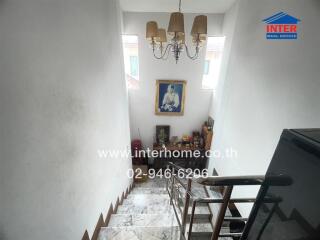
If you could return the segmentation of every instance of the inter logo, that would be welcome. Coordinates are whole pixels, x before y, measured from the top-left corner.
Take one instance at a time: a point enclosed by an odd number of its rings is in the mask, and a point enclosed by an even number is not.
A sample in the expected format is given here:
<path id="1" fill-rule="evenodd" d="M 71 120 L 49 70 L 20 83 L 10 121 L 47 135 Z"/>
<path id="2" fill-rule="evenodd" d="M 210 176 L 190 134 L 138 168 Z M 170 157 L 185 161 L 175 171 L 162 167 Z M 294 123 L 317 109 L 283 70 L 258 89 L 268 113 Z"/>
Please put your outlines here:
<path id="1" fill-rule="evenodd" d="M 263 20 L 266 24 L 266 39 L 274 39 L 278 40 L 285 39 L 297 39 L 298 37 L 298 31 L 297 33 L 298 24 L 301 20 L 298 19 L 283 12 L 280 12 L 270 17 Z"/>

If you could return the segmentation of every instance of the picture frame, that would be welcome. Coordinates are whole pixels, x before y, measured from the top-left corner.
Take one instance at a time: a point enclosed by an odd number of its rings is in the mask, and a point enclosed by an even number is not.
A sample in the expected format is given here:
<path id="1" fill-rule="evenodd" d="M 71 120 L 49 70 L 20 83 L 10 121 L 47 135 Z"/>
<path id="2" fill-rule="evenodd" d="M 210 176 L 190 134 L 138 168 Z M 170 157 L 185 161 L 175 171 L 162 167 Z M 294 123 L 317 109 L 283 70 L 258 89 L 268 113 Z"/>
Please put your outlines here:
<path id="1" fill-rule="evenodd" d="M 176 116 L 180 116 L 184 115 L 185 98 L 186 84 L 187 82 L 184 80 L 156 80 L 156 89 L 155 110 L 155 114 L 158 115 Z"/>
<path id="2" fill-rule="evenodd" d="M 169 143 L 170 137 L 170 126 L 168 125 L 156 125 L 156 140 L 158 144 L 164 144 Z"/>

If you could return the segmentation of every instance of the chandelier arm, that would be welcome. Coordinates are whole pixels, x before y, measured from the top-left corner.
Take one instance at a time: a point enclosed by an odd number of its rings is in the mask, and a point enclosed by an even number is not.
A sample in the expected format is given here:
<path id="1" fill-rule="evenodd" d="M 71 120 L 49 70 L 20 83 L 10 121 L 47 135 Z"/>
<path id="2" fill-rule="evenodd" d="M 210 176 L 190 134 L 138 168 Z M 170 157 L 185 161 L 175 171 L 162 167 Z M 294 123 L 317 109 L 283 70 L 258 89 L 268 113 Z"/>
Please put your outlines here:
<path id="1" fill-rule="evenodd" d="M 155 52 L 155 46 L 153 43 L 153 49 L 152 47 L 153 51 L 153 54 L 156 59 L 164 59 L 164 58 L 168 51 L 168 54 L 169 52 L 168 50 L 172 47 L 172 44 L 169 44 L 167 45 L 165 50 L 163 54 L 161 53 L 160 52 L 160 56 L 157 56 Z M 168 57 L 167 55 L 166 59 Z"/>
<path id="2" fill-rule="evenodd" d="M 160 57 L 157 56 L 155 52 L 155 43 L 152 43 L 152 48 L 154 57 L 157 59 L 161 59 L 161 54 Z"/>
<path id="3" fill-rule="evenodd" d="M 164 54 L 162 59 L 165 60 L 167 60 L 169 56 L 170 51 L 172 47 L 172 44 L 170 44 L 166 47 L 168 47 L 168 51 L 165 51 L 165 54 Z"/>
<path id="4" fill-rule="evenodd" d="M 187 46 L 184 42 L 183 44 L 186 50 L 187 56 L 192 60 L 194 60 L 198 58 L 199 54 L 199 43 L 197 43 L 196 47 L 196 51 L 194 55 L 192 57 Z"/>

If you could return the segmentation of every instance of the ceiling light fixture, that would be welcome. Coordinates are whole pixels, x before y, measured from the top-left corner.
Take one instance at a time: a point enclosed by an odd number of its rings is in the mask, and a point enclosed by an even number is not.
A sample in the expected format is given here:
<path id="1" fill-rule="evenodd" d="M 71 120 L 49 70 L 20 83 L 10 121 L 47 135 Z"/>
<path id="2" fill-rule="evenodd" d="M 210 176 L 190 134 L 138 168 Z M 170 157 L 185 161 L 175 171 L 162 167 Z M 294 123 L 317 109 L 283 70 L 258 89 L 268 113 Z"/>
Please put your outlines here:
<path id="1" fill-rule="evenodd" d="M 181 13 L 181 0 L 179 0 L 179 12 L 175 12 L 171 14 L 168 28 L 167 32 L 162 28 L 158 28 L 157 22 L 153 21 L 147 22 L 146 27 L 146 38 L 150 43 L 155 59 L 161 59 L 166 60 L 170 52 L 172 52 L 177 64 L 180 57 L 181 52 L 185 50 L 186 54 L 189 58 L 193 60 L 197 59 L 201 47 L 206 40 L 207 36 L 207 16 L 203 15 L 196 16 L 194 20 L 191 32 L 192 40 L 194 44 L 195 50 L 194 56 L 190 54 L 189 49 L 185 42 L 184 17 L 183 13 Z M 167 43 L 167 34 L 171 38 L 169 43 Z M 160 52 L 157 55 L 156 51 Z"/>

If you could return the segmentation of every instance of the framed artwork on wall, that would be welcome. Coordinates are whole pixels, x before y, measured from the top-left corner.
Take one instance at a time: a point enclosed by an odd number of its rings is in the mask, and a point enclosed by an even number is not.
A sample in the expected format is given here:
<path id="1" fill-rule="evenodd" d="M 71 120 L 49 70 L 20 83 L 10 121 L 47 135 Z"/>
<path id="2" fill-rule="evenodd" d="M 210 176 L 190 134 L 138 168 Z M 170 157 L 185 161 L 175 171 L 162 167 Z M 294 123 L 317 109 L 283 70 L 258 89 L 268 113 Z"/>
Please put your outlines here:
<path id="1" fill-rule="evenodd" d="M 165 144 L 169 142 L 170 136 L 170 126 L 168 125 L 157 125 L 156 128 L 156 139 L 158 144 Z"/>
<path id="2" fill-rule="evenodd" d="M 182 80 L 156 80 L 156 88 L 155 111 L 155 115 L 168 115 L 175 116 L 180 115 L 180 116 L 184 114 L 185 91 L 186 85 L 186 81 Z"/>

